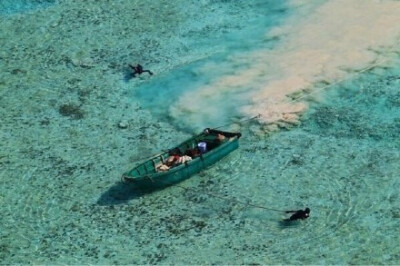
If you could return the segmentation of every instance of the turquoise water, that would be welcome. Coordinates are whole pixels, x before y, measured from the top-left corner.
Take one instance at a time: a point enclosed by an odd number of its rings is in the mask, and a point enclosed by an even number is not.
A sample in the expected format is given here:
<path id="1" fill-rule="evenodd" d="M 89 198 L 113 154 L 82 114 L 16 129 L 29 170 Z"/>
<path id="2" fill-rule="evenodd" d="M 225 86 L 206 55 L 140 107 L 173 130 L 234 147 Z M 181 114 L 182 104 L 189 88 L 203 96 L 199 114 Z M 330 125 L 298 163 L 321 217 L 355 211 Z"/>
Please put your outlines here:
<path id="1" fill-rule="evenodd" d="M 272 127 L 254 122 L 241 125 L 238 120 L 247 118 L 239 109 L 254 102 L 247 93 L 260 90 L 256 83 L 245 83 L 241 89 L 224 91 L 220 98 L 198 93 L 195 100 L 204 103 L 201 116 L 194 116 L 183 108 L 177 117 L 171 109 L 181 98 L 210 85 L 214 86 L 220 78 L 241 73 L 256 65 L 248 53 L 260 50 L 271 52 L 282 49 L 285 36 L 272 38 L 263 33 L 293 20 L 299 24 L 327 1 L 314 1 L 305 8 L 275 1 L 140 1 L 106 1 L 58 1 L 52 5 L 19 10 L 9 5 L 6 10 L 17 10 L 1 16 L 0 87 L 1 144 L 0 155 L 0 221 L 0 260 L 2 264 L 304 264 L 400 264 L 399 232 L 400 222 L 400 67 L 396 42 L 384 59 L 393 60 L 390 66 L 377 66 L 361 73 L 351 70 L 345 80 L 332 78 L 331 85 L 316 97 L 307 99 L 307 107 L 296 124 L 279 123 Z M 241 147 L 213 167 L 181 183 L 191 191 L 174 186 L 150 194 L 119 183 L 119 177 L 139 160 L 182 141 L 206 125 L 207 121 L 211 127 L 233 122 L 242 132 Z M 310 219 L 289 224 L 283 222 L 284 213 L 246 206 L 236 201 L 245 202 L 280 210 L 311 208 Z M 127 79 L 127 64 L 140 62 L 156 75 Z M 276 61 L 266 66 L 266 72 L 284 78 L 286 74 L 274 68 Z M 121 121 L 128 128 L 120 128 Z"/>
<path id="2" fill-rule="evenodd" d="M 44 8 L 53 4 L 57 1 L 54 0 L 2 0 L 0 4 L 0 14 L 5 15 L 9 15 L 16 14 L 33 10 Z"/>

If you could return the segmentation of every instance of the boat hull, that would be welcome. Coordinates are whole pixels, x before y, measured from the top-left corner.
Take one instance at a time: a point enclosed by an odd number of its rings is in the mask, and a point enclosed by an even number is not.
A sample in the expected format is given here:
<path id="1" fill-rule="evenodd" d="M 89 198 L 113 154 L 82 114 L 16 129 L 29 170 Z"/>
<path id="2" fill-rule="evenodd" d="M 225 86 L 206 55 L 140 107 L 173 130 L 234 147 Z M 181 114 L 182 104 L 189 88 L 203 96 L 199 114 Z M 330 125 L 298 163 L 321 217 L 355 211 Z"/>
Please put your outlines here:
<path id="1" fill-rule="evenodd" d="M 235 150 L 239 147 L 239 137 L 231 138 L 231 139 L 212 150 L 192 160 L 182 164 L 167 171 L 163 172 L 157 172 L 148 174 L 144 174 L 140 176 L 130 176 L 129 172 L 123 176 L 123 181 L 131 183 L 138 187 L 143 188 L 152 189 L 157 188 L 161 188 L 169 186 L 178 183 L 211 166 Z"/>

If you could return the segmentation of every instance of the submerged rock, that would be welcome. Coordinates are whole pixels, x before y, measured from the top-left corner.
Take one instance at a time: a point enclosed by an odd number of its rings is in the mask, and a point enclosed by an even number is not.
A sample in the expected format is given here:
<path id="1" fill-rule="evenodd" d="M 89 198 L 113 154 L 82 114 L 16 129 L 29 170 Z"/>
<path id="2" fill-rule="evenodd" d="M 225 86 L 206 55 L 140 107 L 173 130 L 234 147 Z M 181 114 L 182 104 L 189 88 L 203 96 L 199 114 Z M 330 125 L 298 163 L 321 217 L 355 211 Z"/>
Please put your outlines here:
<path id="1" fill-rule="evenodd" d="M 129 123 L 127 121 L 123 120 L 118 123 L 118 128 L 123 129 L 125 129 L 129 127 Z"/>

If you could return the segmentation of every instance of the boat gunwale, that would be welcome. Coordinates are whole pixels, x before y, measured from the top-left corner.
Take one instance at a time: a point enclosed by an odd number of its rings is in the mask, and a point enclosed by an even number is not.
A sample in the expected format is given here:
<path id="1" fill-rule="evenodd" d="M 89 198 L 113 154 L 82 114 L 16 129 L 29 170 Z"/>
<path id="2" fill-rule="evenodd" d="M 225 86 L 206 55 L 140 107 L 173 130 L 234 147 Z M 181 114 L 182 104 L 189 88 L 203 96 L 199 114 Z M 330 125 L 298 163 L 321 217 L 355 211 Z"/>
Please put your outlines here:
<path id="1" fill-rule="evenodd" d="M 124 180 L 133 182 L 145 179 L 146 178 L 158 178 L 162 176 L 171 175 L 178 171 L 182 170 L 185 167 L 190 167 L 190 165 L 200 160 L 204 160 L 205 158 L 209 157 L 214 154 L 218 151 L 229 145 L 230 145 L 236 141 L 241 137 L 241 133 L 235 133 L 217 130 L 206 128 L 203 132 L 197 135 L 190 138 L 176 146 L 172 149 L 170 149 L 164 152 L 153 156 L 148 159 L 125 173 L 122 176 Z M 200 137 L 206 135 L 206 129 L 217 133 L 228 134 L 233 136 L 228 139 L 228 141 L 224 142 L 220 145 L 209 151 L 195 158 L 188 162 L 183 163 L 171 168 L 167 171 L 162 171 L 150 173 L 146 173 L 138 176 L 132 176 L 127 174 L 144 165 L 148 162 L 158 158 L 163 155 L 169 155 L 170 151 L 181 146 L 186 143 L 190 143 Z"/>

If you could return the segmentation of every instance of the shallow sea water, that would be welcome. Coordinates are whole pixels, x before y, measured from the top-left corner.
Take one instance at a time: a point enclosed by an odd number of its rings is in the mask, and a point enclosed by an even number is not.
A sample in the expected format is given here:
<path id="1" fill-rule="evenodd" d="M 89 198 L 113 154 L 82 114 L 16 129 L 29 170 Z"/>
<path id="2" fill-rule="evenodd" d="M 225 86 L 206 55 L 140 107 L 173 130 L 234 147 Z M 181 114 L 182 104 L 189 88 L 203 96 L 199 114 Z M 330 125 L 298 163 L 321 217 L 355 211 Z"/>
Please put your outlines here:
<path id="1" fill-rule="evenodd" d="M 170 114 L 170 108 L 182 93 L 188 93 L 251 64 L 231 65 L 230 57 L 261 47 L 272 50 L 280 45 L 279 38 L 269 39 L 262 34 L 298 12 L 298 7 L 275 1 L 112 1 L 74 1 L 70 0 L 29 9 L 7 6 L 7 15 L 1 15 L 0 88 L 1 141 L 0 158 L 0 260 L 2 264 L 393 264 L 400 264 L 400 196 L 400 68 L 398 53 L 392 53 L 392 67 L 375 67 L 328 88 L 318 97 L 310 100 L 297 125 L 280 124 L 277 131 L 266 131 L 256 123 L 242 124 L 241 147 L 209 169 L 181 183 L 190 190 L 175 186 L 151 193 L 146 193 L 119 182 L 120 175 L 141 159 L 180 142 L 203 127 L 204 120 L 189 123 Z M 216 109 L 211 105 L 210 126 L 218 126 L 245 118 L 233 107 L 249 102 L 239 91 Z M 237 201 L 283 210 L 311 207 L 310 219 L 289 224 L 280 222 L 286 216 L 279 212 L 245 206 Z M 139 62 L 156 74 L 129 80 L 127 64 Z M 310 12 L 324 1 L 314 1 Z M 117 127 L 120 122 L 127 124 L 128 128 Z M 208 101 L 206 95 L 198 101 Z"/>

